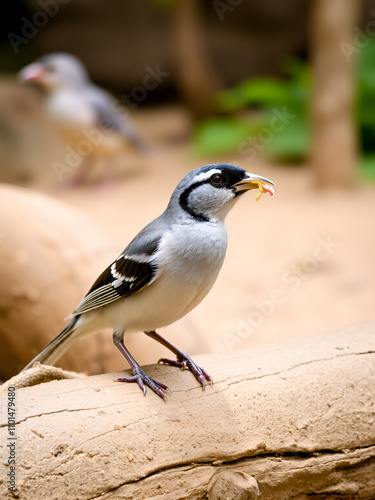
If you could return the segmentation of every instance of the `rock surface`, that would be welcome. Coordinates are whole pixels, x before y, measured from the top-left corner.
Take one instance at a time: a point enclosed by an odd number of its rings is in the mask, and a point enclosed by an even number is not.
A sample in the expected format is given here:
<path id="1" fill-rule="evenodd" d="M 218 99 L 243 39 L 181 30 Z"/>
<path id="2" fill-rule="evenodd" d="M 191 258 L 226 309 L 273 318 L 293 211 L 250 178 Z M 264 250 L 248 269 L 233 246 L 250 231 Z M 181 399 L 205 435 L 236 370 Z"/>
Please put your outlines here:
<path id="1" fill-rule="evenodd" d="M 312 495 L 318 498 L 373 499 L 375 495 L 375 322 L 360 324 L 327 334 L 310 336 L 233 353 L 201 356 L 195 359 L 213 376 L 215 383 L 203 392 L 191 374 L 166 366 L 148 366 L 145 372 L 170 386 L 173 392 L 166 403 L 150 392 L 144 398 L 138 386 L 113 382 L 117 373 L 72 380 L 55 381 L 33 387 L 16 390 L 16 473 L 19 498 L 30 500 L 47 498 L 112 499 L 176 499 L 256 498 L 258 487 L 261 500 L 305 499 Z M 6 466 L 3 462 L 0 489 L 0 498 L 7 498 Z M 7 420 L 2 414 L 0 447 L 6 448 Z M 6 405 L 6 391 L 0 393 L 2 407 Z M 2 448 L 2 457 L 8 453 Z"/>

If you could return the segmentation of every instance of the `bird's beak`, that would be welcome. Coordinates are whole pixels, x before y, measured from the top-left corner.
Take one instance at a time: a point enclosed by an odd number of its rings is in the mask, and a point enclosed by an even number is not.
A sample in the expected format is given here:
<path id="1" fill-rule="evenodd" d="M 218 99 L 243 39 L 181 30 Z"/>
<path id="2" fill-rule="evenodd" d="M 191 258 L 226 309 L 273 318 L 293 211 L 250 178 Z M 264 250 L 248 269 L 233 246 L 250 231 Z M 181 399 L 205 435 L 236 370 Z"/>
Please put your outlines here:
<path id="1" fill-rule="evenodd" d="M 32 63 L 21 70 L 18 74 L 18 79 L 22 82 L 43 82 L 45 78 L 46 74 L 46 73 L 42 65 L 37 63 Z"/>
<path id="2" fill-rule="evenodd" d="M 253 189 L 259 189 L 263 192 L 268 192 L 272 196 L 275 192 L 272 186 L 275 186 L 275 183 L 268 179 L 267 178 L 250 173 L 246 172 L 245 176 L 241 181 L 237 183 L 232 186 L 237 194 L 239 193 Z"/>

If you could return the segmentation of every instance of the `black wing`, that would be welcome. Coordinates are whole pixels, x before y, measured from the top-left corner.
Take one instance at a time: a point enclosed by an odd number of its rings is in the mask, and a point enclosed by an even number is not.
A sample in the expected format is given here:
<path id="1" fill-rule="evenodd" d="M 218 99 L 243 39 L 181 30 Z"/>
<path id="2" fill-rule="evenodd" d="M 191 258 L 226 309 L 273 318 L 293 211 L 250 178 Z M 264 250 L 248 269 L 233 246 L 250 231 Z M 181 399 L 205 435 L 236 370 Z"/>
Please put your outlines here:
<path id="1" fill-rule="evenodd" d="M 84 298 L 73 313 L 73 317 L 105 305 L 117 300 L 122 297 L 126 297 L 132 295 L 151 283 L 156 275 L 157 266 L 150 262 L 142 262 L 125 255 L 120 255 L 120 257 L 114 262 L 100 275 Z"/>
<path id="2" fill-rule="evenodd" d="M 75 316 L 108 304 L 122 297 L 127 297 L 141 290 L 152 283 L 156 277 L 158 268 L 155 258 L 155 254 L 158 248 L 162 237 L 161 235 L 170 228 L 170 222 L 165 218 L 165 214 L 162 215 L 146 226 L 131 242 L 122 253 L 98 278 L 71 316 Z"/>
<path id="3" fill-rule="evenodd" d="M 153 282 L 156 276 L 158 270 L 154 255 L 158 247 L 161 238 L 160 233 L 152 231 L 152 225 L 155 221 L 143 229 L 116 260 L 100 275 L 84 298 L 72 314 L 73 317 L 108 304 L 122 297 L 127 297 L 139 291 Z"/>

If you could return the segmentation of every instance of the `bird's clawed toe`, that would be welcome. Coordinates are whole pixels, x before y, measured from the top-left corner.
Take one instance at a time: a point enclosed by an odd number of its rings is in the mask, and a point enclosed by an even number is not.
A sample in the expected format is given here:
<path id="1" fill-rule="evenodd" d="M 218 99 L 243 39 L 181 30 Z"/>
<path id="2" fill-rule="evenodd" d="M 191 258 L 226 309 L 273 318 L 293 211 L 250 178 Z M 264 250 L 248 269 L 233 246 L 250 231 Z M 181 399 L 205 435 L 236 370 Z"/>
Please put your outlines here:
<path id="1" fill-rule="evenodd" d="M 156 380 L 149 376 L 141 369 L 136 369 L 132 377 L 120 377 L 116 379 L 116 381 L 130 383 L 136 382 L 146 396 L 147 386 L 156 394 L 166 401 L 167 397 L 166 392 L 173 392 L 166 385 Z"/>
<path id="2" fill-rule="evenodd" d="M 159 359 L 158 363 L 168 364 L 167 365 L 179 367 L 183 370 L 190 370 L 198 381 L 199 381 L 205 390 L 206 385 L 206 381 L 213 385 L 213 381 L 212 377 L 202 368 L 195 363 L 187 354 L 183 353 L 183 354 L 177 356 L 177 360 L 172 360 L 164 358 Z"/>

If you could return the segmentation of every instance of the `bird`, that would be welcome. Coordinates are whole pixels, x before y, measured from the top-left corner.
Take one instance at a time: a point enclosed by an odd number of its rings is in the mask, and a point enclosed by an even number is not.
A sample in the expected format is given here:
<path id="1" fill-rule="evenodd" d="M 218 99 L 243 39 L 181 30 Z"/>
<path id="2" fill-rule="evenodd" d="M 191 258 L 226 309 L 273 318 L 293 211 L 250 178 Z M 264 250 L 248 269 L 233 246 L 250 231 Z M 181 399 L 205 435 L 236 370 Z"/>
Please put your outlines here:
<path id="1" fill-rule="evenodd" d="M 159 334 L 156 330 L 174 323 L 195 308 L 211 289 L 223 264 L 227 246 L 227 233 L 225 225 L 225 217 L 243 193 L 255 189 L 274 195 L 274 183 L 267 178 L 250 173 L 235 165 L 219 163 L 200 167 L 187 174 L 176 187 L 164 212 L 141 230 L 116 259 L 100 275 L 72 314 L 68 317 L 71 321 L 63 331 L 39 354 L 22 371 L 29 369 L 37 362 L 44 364 L 54 364 L 71 344 L 77 340 L 109 327 L 113 330 L 113 341 L 131 367 L 133 376 L 115 379 L 122 382 L 136 382 L 145 395 L 148 387 L 163 399 L 167 399 L 168 387 L 147 375 L 125 346 L 124 337 L 131 332 L 141 332 L 160 343 L 175 355 L 176 359 L 162 358 L 159 362 L 189 370 L 205 389 L 206 382 L 213 383 L 212 377 L 185 353 Z"/>
<path id="2" fill-rule="evenodd" d="M 91 81 L 87 70 L 79 58 L 71 54 L 60 52 L 45 55 L 23 68 L 18 74 L 18 80 L 24 83 L 38 84 L 46 93 L 45 106 L 47 115 L 51 120 L 67 150 L 72 155 L 72 149 L 81 160 L 87 160 L 86 156 L 91 158 L 106 159 L 109 167 L 115 157 L 131 147 L 142 152 L 149 151 L 149 146 L 144 143 L 136 132 L 125 108 L 108 92 Z M 82 161 L 79 178 L 80 182 L 84 181 L 88 175 L 88 161 Z"/>

